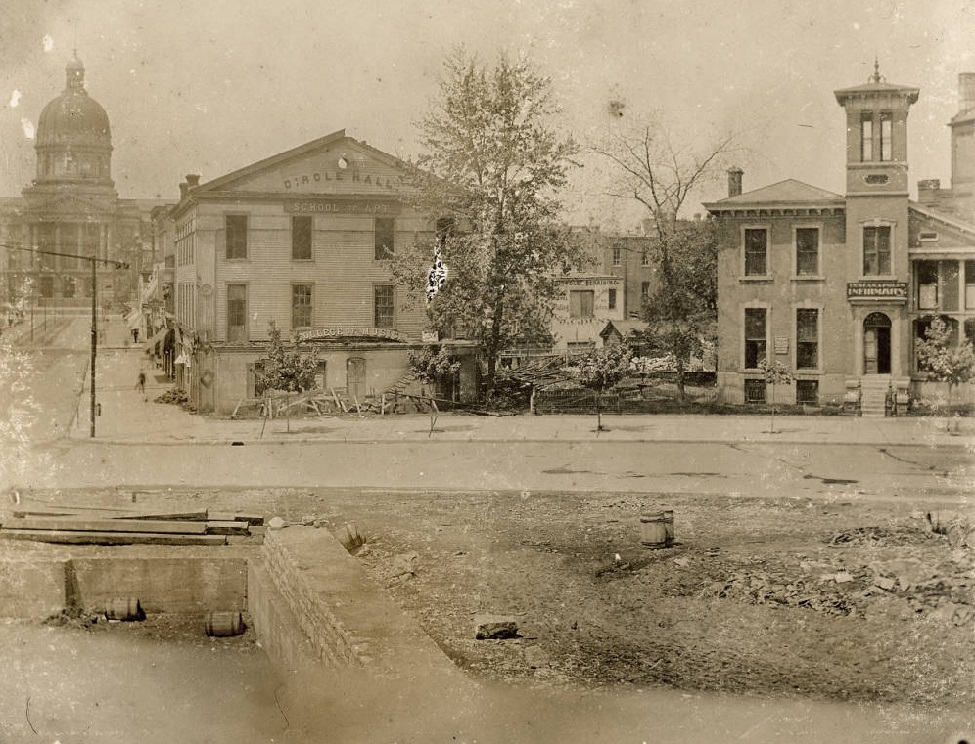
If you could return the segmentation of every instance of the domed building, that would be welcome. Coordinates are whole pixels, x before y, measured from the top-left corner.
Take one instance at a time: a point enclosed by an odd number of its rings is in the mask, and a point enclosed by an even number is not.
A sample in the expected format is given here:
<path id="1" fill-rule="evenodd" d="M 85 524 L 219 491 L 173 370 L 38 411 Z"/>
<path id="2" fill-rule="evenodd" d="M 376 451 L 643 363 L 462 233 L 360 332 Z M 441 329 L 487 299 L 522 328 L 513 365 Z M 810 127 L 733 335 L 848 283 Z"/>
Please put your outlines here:
<path id="1" fill-rule="evenodd" d="M 36 160 L 35 177 L 23 190 L 21 198 L 0 198 L 0 243 L 9 245 L 0 255 L 1 289 L 7 314 L 30 305 L 36 310 L 90 308 L 93 289 L 91 263 L 74 256 L 116 260 L 129 265 L 121 270 L 107 263 L 96 263 L 98 306 L 114 312 L 132 308 L 137 302 L 138 277 L 143 268 L 143 253 L 152 254 L 151 210 L 163 200 L 119 199 L 112 176 L 112 133 L 108 113 L 86 90 L 84 65 L 76 55 L 67 64 L 64 90 L 44 107 L 37 122 L 35 145 Z M 145 270 L 151 269 L 147 255 Z M 18 245 L 35 250 L 18 250 Z"/>

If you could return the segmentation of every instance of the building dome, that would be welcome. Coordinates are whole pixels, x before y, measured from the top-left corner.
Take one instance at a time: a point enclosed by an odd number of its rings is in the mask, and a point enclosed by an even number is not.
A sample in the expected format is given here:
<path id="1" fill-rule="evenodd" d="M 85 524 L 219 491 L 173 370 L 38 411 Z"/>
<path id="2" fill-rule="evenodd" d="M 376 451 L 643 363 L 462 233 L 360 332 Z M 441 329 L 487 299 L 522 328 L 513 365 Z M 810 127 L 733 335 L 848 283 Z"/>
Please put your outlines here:
<path id="1" fill-rule="evenodd" d="M 84 87 L 84 66 L 76 56 L 66 67 L 67 85 L 61 95 L 48 103 L 40 115 L 37 132 L 37 146 L 65 144 L 111 145 L 111 136 L 109 118 L 103 107 L 90 97 Z"/>
<path id="2" fill-rule="evenodd" d="M 76 56 L 66 65 L 66 86 L 64 92 L 45 106 L 39 117 L 35 147 L 37 154 L 37 175 L 40 180 L 73 178 L 105 180 L 110 179 L 111 135 L 109 118 L 102 106 L 89 96 L 84 85 L 84 66 Z"/>

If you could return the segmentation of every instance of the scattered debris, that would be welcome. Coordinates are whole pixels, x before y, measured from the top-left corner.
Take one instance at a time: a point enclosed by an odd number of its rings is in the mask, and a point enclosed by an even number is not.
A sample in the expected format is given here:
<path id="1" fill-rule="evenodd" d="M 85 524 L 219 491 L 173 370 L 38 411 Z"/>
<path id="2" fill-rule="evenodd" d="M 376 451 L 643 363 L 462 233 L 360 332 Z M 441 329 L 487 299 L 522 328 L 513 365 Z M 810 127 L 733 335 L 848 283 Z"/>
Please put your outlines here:
<path id="1" fill-rule="evenodd" d="M 475 638 L 479 640 L 492 639 L 505 639 L 518 637 L 518 627 L 516 619 L 510 616 L 483 614 L 476 616 L 474 621 L 475 629 Z"/>
<path id="2" fill-rule="evenodd" d="M 365 539 L 361 534 L 355 524 L 346 524 L 339 539 L 342 544 L 350 553 L 354 553 L 366 543 Z"/>

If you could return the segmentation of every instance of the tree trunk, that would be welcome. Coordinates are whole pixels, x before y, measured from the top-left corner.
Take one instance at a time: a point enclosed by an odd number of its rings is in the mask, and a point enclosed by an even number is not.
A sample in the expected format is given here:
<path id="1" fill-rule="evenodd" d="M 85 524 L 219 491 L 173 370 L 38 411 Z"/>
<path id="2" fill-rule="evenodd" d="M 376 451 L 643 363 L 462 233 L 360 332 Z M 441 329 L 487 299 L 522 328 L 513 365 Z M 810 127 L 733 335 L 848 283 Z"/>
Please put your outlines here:
<path id="1" fill-rule="evenodd" d="M 595 392 L 595 403 L 597 418 L 597 432 L 604 430 L 601 423 L 601 392 L 603 391 L 597 389 Z"/>
<path id="2" fill-rule="evenodd" d="M 678 397 L 682 403 L 686 401 L 685 380 L 686 375 L 685 370 L 678 368 L 676 375 L 676 382 Z"/>
<path id="3" fill-rule="evenodd" d="M 486 392 L 489 396 L 493 393 L 494 387 L 497 361 L 497 357 L 500 350 L 501 329 L 503 320 L 503 310 L 502 297 L 500 293 L 495 302 L 491 330 L 486 350 L 487 356 Z"/>

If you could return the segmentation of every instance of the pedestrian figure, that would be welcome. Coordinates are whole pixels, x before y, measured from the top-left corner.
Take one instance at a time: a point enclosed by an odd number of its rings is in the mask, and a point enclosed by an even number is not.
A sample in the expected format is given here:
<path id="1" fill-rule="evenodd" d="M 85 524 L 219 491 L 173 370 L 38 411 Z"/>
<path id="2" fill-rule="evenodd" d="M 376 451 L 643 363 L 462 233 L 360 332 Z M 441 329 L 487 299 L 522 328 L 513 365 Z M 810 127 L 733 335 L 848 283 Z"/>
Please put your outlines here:
<path id="1" fill-rule="evenodd" d="M 146 393 L 145 388 L 146 376 L 144 371 L 140 371 L 138 375 L 138 382 L 137 380 L 136 388 L 140 393 L 144 401 L 146 401 Z"/>
<path id="2" fill-rule="evenodd" d="M 137 328 L 132 328 L 131 331 L 133 339 L 133 343 L 138 343 L 139 329 Z"/>

